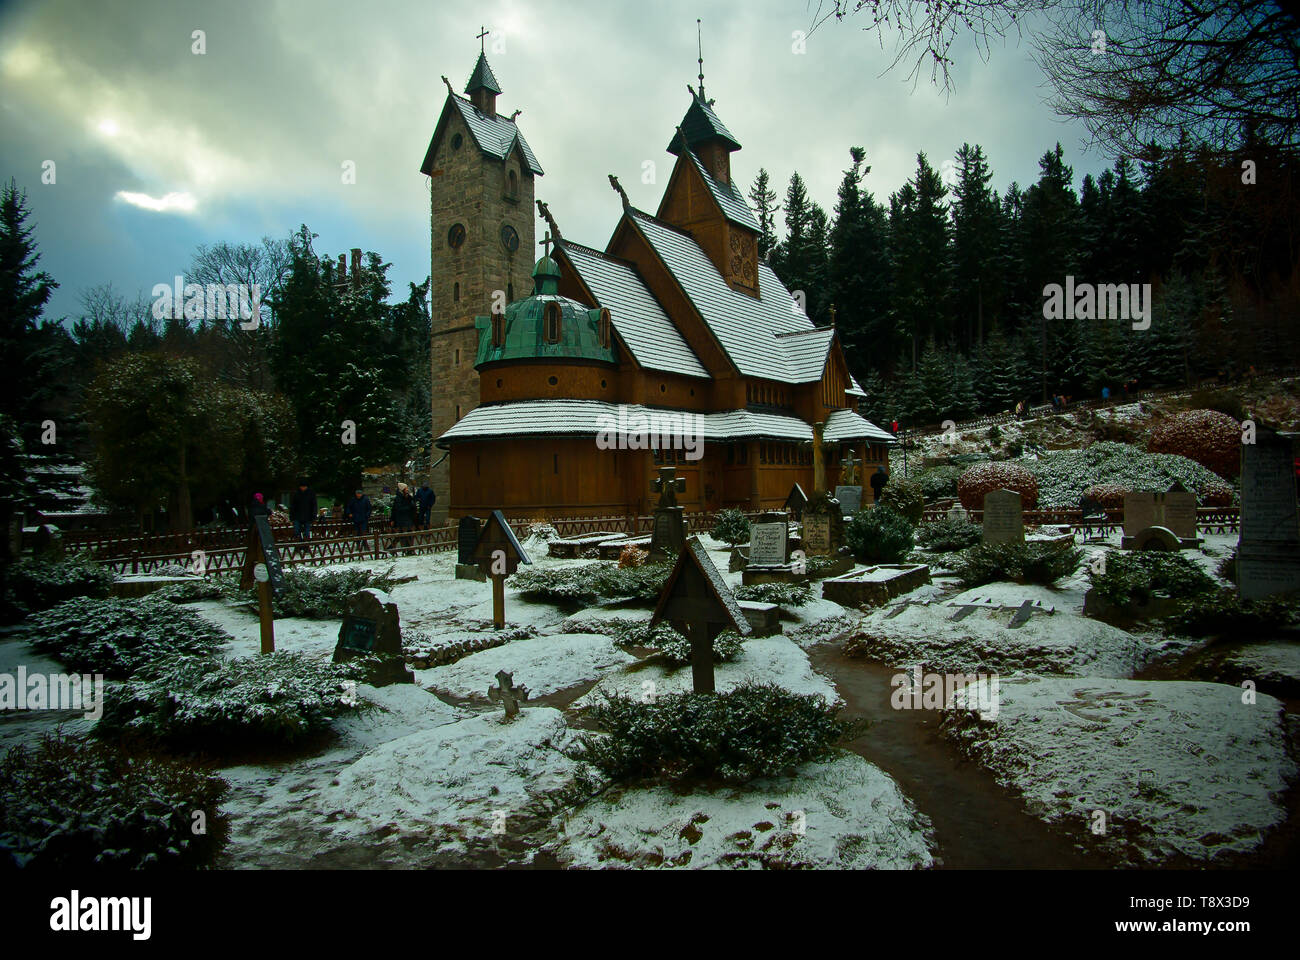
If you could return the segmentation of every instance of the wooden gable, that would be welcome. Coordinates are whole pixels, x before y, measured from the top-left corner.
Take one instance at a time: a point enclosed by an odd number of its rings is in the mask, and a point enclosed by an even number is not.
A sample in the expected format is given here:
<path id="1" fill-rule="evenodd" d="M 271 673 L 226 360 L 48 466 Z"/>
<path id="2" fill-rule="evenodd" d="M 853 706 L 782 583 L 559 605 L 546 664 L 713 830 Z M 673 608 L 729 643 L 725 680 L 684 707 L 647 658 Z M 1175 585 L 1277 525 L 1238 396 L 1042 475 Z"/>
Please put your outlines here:
<path id="1" fill-rule="evenodd" d="M 729 285 L 735 290 L 757 297 L 759 293 L 757 262 L 757 237 L 753 232 L 730 221 L 691 156 L 684 152 L 678 158 L 656 215 L 660 219 L 692 235 Z"/>

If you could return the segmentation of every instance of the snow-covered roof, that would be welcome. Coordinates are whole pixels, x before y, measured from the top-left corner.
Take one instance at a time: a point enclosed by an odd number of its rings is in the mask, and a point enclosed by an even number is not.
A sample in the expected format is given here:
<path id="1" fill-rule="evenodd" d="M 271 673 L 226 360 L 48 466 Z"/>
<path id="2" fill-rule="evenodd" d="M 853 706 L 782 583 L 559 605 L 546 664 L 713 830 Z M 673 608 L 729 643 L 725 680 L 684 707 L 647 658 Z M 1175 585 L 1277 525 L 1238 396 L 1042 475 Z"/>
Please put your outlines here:
<path id="1" fill-rule="evenodd" d="M 632 405 L 619 405 L 596 400 L 550 399 L 483 405 L 475 408 L 437 439 L 442 448 L 456 441 L 525 436 L 592 436 L 612 430 L 618 433 L 643 431 L 661 434 L 686 433 L 708 443 L 742 439 L 769 439 L 799 442 L 812 441 L 812 426 L 792 415 L 743 409 L 706 413 Z M 836 410 L 829 417 L 824 433 L 826 443 L 864 439 L 873 442 L 894 442 L 894 437 L 850 410 Z"/>
<path id="2" fill-rule="evenodd" d="M 612 325 L 641 367 L 708 379 L 709 374 L 643 281 L 633 266 L 580 245 L 562 241 L 561 246 L 575 270 L 596 298 L 598 305 L 609 309 Z"/>
<path id="3" fill-rule="evenodd" d="M 814 328 L 778 335 L 778 345 L 784 354 L 790 370 L 790 375 L 793 382 L 808 382 L 819 381 L 823 376 L 830 347 L 835 335 L 835 328 Z"/>

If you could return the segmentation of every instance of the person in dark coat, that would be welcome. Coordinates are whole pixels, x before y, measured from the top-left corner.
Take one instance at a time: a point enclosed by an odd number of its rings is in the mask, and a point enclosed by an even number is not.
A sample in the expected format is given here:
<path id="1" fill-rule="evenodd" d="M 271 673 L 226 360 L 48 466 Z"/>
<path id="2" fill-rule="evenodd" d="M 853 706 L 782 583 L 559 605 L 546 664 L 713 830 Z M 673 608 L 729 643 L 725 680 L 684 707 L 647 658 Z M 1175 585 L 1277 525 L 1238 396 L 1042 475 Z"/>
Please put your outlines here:
<path id="1" fill-rule="evenodd" d="M 873 503 L 879 501 L 884 488 L 888 481 L 888 475 L 881 466 L 877 466 L 875 473 L 871 477 L 869 482 L 873 492 Z"/>
<path id="2" fill-rule="evenodd" d="M 356 533 L 359 535 L 368 533 L 368 524 L 372 510 L 371 502 L 361 489 L 357 489 L 354 493 L 354 497 L 348 501 L 343 509 L 344 517 L 351 519 Z"/>
<path id="3" fill-rule="evenodd" d="M 292 494 L 290 506 L 290 518 L 293 523 L 295 535 L 300 540 L 310 539 L 312 525 L 317 516 L 317 498 L 314 492 L 308 485 L 305 479 L 300 479 L 298 486 L 298 490 Z"/>
<path id="4" fill-rule="evenodd" d="M 425 482 L 417 491 L 415 495 L 415 500 L 418 507 L 418 524 L 420 528 L 428 528 L 430 524 L 432 507 L 436 501 L 436 495 Z"/>
<path id="5" fill-rule="evenodd" d="M 270 511 L 265 502 L 264 494 L 256 492 L 249 507 L 249 515 L 250 521 L 254 521 L 256 517 L 261 516 L 270 517 Z"/>
<path id="6" fill-rule="evenodd" d="M 408 534 L 413 528 L 416 517 L 417 506 L 409 487 L 405 482 L 399 482 L 391 507 L 391 521 L 395 531 L 401 534 Z M 409 536 L 394 537 L 394 541 L 409 542 Z"/>

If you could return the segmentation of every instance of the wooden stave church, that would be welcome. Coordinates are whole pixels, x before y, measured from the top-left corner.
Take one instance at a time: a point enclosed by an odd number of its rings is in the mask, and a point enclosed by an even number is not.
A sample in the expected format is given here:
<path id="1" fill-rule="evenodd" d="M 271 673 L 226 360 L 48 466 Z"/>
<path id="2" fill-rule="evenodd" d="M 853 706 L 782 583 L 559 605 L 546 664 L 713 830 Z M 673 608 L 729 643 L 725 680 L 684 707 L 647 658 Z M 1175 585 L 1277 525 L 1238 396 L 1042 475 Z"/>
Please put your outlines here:
<path id="1" fill-rule="evenodd" d="M 757 257 L 759 224 L 730 175 L 730 154 L 741 147 L 716 115 L 701 86 L 667 148 L 677 159 L 655 215 L 633 208 L 614 177 L 609 180 L 622 199 L 623 212 L 604 251 L 568 241 L 544 204 L 537 203 L 556 247 L 532 269 L 532 295 L 516 298 L 533 235 L 531 207 L 516 219 L 519 242 L 474 258 L 439 242 L 447 219 L 477 213 L 482 237 L 491 237 L 498 183 L 504 200 L 530 204 L 541 168 L 514 121 L 495 113 L 500 87 L 482 52 L 462 98 L 451 87 L 421 170 L 430 176 L 432 201 L 434 431 L 448 467 L 431 478 L 444 515 L 457 517 L 501 509 L 514 518 L 645 515 L 657 499 L 651 485 L 662 465 L 674 465 L 686 488 L 676 499 L 689 511 L 780 508 L 795 482 L 813 492 L 812 424 L 823 422 L 828 485 L 841 480 L 840 459 L 852 454 L 869 503 L 866 476 L 885 461 L 895 437 L 857 414 L 863 391 L 849 372 L 836 330 L 814 327 L 767 264 Z M 597 442 L 603 426 L 623 415 L 700 414 L 704 456 L 692 460 L 687 450 L 615 448 Z M 439 193 L 441 175 L 457 161 L 447 147 L 458 131 L 476 142 L 483 170 L 479 206 L 466 210 Z M 488 307 L 485 313 L 467 314 L 466 306 Z"/>

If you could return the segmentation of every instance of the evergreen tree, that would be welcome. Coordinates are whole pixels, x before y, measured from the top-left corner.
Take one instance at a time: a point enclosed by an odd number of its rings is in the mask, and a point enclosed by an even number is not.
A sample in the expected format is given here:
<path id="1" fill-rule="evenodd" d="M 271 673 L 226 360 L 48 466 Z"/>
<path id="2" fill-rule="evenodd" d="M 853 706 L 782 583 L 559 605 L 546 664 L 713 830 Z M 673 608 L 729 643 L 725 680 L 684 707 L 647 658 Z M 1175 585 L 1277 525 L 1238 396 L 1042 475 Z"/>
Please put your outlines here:
<path id="1" fill-rule="evenodd" d="M 953 251 L 953 290 L 952 307 L 959 339 L 968 348 L 981 342 L 988 324 L 998 318 L 1003 278 L 1001 215 L 996 194 L 989 187 L 991 173 L 981 147 L 963 144 L 956 154 L 957 182 L 953 189 L 952 219 Z"/>
<path id="2" fill-rule="evenodd" d="M 0 390 L 0 412 L 10 416 L 28 448 L 38 445 L 43 406 L 50 400 L 52 385 L 43 368 L 41 350 L 47 339 L 39 325 L 44 307 L 58 285 L 47 272 L 36 270 L 40 257 L 34 237 L 34 227 L 27 225 L 30 214 L 25 193 L 19 190 L 12 178 L 0 193 L 0 354 L 4 359 L 4 375 Z"/>
<path id="3" fill-rule="evenodd" d="M 909 341 L 912 368 L 916 369 L 922 344 L 929 337 L 946 340 L 951 334 L 947 308 L 950 265 L 949 226 L 945 187 L 938 173 L 929 164 L 923 152 L 917 154 L 917 174 L 890 198 L 891 263 L 895 286 L 891 303 L 896 330 Z"/>
<path id="4" fill-rule="evenodd" d="M 760 227 L 760 234 L 758 240 L 758 256 L 766 260 L 777 243 L 774 227 L 775 215 L 781 208 L 776 204 L 777 196 L 770 186 L 769 173 L 761 167 L 749 192 L 749 197 L 754 207 Z"/>
<path id="5" fill-rule="evenodd" d="M 864 164 L 865 151 L 858 146 L 850 149 L 852 165 L 845 173 L 838 191 L 834 225 L 831 232 L 828 276 L 831 301 L 837 306 L 837 326 L 852 371 L 861 378 L 869 371 L 883 366 L 882 358 L 892 356 L 895 346 L 890 333 L 888 314 L 887 236 L 884 212 L 869 193 L 860 187 L 871 167 Z"/>

